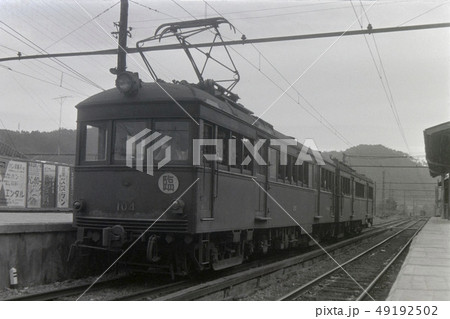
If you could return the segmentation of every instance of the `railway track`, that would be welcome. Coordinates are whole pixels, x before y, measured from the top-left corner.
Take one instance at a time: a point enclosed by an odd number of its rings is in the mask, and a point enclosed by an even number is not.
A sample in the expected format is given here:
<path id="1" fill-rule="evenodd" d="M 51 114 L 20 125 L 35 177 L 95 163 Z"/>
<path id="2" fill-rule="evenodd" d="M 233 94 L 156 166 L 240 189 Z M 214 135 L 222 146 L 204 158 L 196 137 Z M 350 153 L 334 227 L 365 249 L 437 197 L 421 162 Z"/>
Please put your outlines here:
<path id="1" fill-rule="evenodd" d="M 326 255 L 320 248 L 309 252 L 282 260 L 283 256 L 273 256 L 264 260 L 247 263 L 227 271 L 224 271 L 204 277 L 202 283 L 198 280 L 186 280 L 174 282 L 161 282 L 150 284 L 150 287 L 139 287 L 132 289 L 127 293 L 114 294 L 104 300 L 180 300 L 213 299 L 220 300 L 232 298 L 236 290 L 248 291 L 246 287 L 262 285 L 272 277 L 291 268 L 317 260 Z M 74 300 L 88 288 L 90 284 L 81 285 L 34 294 L 25 295 L 7 299 L 28 301 L 37 300 L 54 300 L 69 299 Z M 404 225 L 409 220 L 397 220 L 381 224 L 369 229 L 364 234 L 325 247 L 329 254 L 349 245 L 353 245 L 360 241 L 371 237 L 390 229 Z M 134 283 L 130 277 L 101 281 L 93 286 L 88 295 L 84 296 L 83 300 L 97 299 L 96 296 L 101 296 L 107 290 L 121 290 L 128 285 Z"/>
<path id="2" fill-rule="evenodd" d="M 315 262 L 323 258 L 329 258 L 325 256 L 344 247 L 358 243 L 360 241 L 382 233 L 389 229 L 403 225 L 409 221 L 401 220 L 394 223 L 391 222 L 387 223 L 386 227 L 381 229 L 374 229 L 369 232 L 357 237 L 345 240 L 341 242 L 325 247 L 326 254 L 321 248 L 298 256 L 275 262 L 255 268 L 243 268 L 238 273 L 234 273 L 204 282 L 160 297 L 152 300 L 162 301 L 163 300 L 224 300 L 233 299 L 266 284 L 278 276 L 294 271 L 298 267 L 302 267 L 306 264 Z"/>
<path id="3" fill-rule="evenodd" d="M 293 290 L 278 300 L 360 300 L 366 298 L 373 300 L 370 294 L 371 290 L 383 275 L 409 245 L 412 240 L 426 223 L 420 220 L 411 225 L 405 227 L 386 239 L 329 271 L 301 286 Z M 422 224 L 416 228 L 410 228 L 418 224 Z"/>
<path id="4" fill-rule="evenodd" d="M 90 287 L 91 283 L 84 284 L 68 287 L 55 289 L 53 290 L 30 294 L 27 294 L 6 299 L 4 301 L 47 301 L 60 299 L 65 297 L 76 296 L 81 295 L 84 291 Z M 116 279 L 106 280 L 97 283 L 92 289 L 99 291 L 98 290 L 107 288 L 113 286 L 122 284 L 127 280 L 124 278 L 114 278 Z"/>

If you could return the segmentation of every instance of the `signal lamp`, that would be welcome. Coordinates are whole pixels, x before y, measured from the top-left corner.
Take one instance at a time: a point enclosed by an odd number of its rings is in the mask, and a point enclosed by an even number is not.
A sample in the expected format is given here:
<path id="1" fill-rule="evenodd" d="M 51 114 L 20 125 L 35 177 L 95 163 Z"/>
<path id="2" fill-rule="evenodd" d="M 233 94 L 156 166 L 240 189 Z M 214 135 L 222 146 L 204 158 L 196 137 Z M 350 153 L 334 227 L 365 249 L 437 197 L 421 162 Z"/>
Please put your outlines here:
<path id="1" fill-rule="evenodd" d="M 134 73 L 127 71 L 126 71 L 117 75 L 116 81 L 115 83 L 118 90 L 122 93 L 128 96 L 131 96 L 136 94 L 141 86 L 141 81 L 139 78 L 138 73 Z"/>

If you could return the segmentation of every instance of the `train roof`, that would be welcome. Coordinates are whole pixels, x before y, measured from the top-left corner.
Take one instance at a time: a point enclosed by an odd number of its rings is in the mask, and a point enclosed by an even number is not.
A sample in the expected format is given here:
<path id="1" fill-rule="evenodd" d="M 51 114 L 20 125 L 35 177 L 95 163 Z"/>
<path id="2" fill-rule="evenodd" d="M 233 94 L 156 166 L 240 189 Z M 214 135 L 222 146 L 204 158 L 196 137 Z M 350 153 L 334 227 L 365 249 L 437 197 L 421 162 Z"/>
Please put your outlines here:
<path id="1" fill-rule="evenodd" d="M 252 112 L 241 104 L 234 102 L 223 97 L 223 95 L 216 96 L 200 88 L 195 84 L 191 84 L 184 81 L 174 83 L 169 83 L 163 82 L 143 83 L 137 94 L 133 96 L 127 96 L 123 94 L 116 88 L 109 89 L 92 96 L 79 103 L 75 108 L 81 109 L 97 105 L 101 105 L 131 103 L 141 104 L 151 102 L 164 102 L 171 101 L 171 97 L 178 102 L 196 102 L 200 101 L 212 107 L 219 109 L 244 121 L 253 124 L 256 120 L 255 126 L 260 129 L 278 138 L 289 138 L 289 137 L 275 130 L 271 124 L 254 116 Z"/>

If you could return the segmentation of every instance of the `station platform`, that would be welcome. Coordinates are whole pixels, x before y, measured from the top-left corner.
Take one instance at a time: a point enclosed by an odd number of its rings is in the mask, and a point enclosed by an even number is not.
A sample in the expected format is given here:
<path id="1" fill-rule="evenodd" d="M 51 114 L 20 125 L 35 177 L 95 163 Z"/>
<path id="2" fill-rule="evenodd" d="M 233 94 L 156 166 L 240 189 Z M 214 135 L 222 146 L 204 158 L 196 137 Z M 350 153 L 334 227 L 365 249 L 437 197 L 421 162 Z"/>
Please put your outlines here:
<path id="1" fill-rule="evenodd" d="M 0 234 L 10 233 L 25 232 L 23 233 L 41 231 L 70 229 L 71 228 L 73 216 L 71 212 L 47 212 L 49 213 L 41 212 L 0 212 Z"/>
<path id="2" fill-rule="evenodd" d="M 43 284 L 69 279 L 76 269 L 67 260 L 71 244 L 76 241 L 76 230 L 72 225 L 72 213 L 66 212 L 23 212 L 19 211 L 7 212 L 2 211 L 0 215 L 0 290 L 10 287 L 9 269 L 15 268 L 17 272 L 19 287 Z"/>
<path id="3" fill-rule="evenodd" d="M 411 244 L 409 251 L 395 282 L 391 289 L 387 301 L 450 301 L 450 221 L 437 217 L 432 217 L 413 241 Z"/>

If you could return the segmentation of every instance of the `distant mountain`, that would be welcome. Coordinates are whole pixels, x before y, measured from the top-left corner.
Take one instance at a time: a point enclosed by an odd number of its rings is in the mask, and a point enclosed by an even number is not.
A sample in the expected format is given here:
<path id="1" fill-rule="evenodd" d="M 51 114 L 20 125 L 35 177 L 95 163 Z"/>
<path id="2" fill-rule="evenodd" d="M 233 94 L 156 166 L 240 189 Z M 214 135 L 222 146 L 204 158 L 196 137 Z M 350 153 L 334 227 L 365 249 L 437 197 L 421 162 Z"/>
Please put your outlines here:
<path id="1" fill-rule="evenodd" d="M 382 145 L 359 145 L 340 152 L 324 152 L 326 155 L 331 156 L 345 162 L 349 166 L 372 179 L 377 185 L 376 199 L 380 205 L 382 197 L 383 171 L 385 172 L 385 203 L 389 198 L 394 200 L 397 204 L 397 210 L 403 211 L 404 201 L 406 205 L 406 211 L 412 211 L 414 205 L 417 214 L 421 210 L 425 210 L 429 214 L 434 213 L 435 186 L 437 185 L 437 180 L 431 177 L 427 168 L 422 168 L 426 163 L 410 157 L 405 153 L 396 150 L 390 149 Z M 401 166 L 396 168 L 392 166 Z"/>
<path id="2" fill-rule="evenodd" d="M 71 164 L 74 164 L 75 160 L 76 138 L 76 131 L 74 130 L 63 129 L 60 131 L 58 130 L 49 132 L 31 131 L 33 132 L 21 131 L 0 130 L 0 143 L 7 146 L 17 152 L 23 154 L 26 158 L 31 159 L 52 161 Z M 9 155 L 2 152 L 0 155 Z M 60 155 L 58 157 L 58 147 Z"/>

